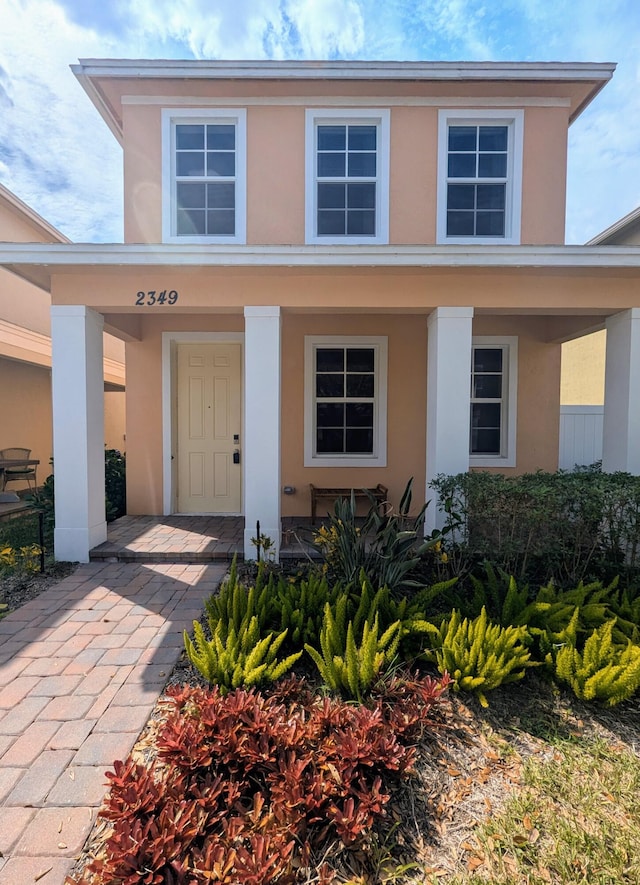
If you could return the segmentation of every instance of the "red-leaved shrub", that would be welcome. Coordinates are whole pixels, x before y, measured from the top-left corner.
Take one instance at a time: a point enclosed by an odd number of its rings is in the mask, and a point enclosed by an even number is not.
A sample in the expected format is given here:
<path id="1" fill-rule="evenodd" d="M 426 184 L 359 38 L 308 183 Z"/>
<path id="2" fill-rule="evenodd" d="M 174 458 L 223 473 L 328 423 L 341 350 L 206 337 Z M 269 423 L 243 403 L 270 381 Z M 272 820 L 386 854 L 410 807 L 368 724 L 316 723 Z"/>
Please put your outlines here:
<path id="1" fill-rule="evenodd" d="M 290 676 L 266 696 L 255 690 L 236 690 L 224 696 L 218 690 L 187 687 L 169 689 L 174 706 L 157 737 L 157 760 L 148 766 L 118 761 L 108 776 L 111 790 L 101 814 L 114 828 L 100 857 L 90 864 L 81 882 L 126 885 L 295 885 L 314 854 L 333 839 L 348 845 L 359 842 L 383 812 L 389 797 L 383 782 L 410 772 L 416 750 L 409 744 L 429 722 L 429 713 L 449 681 L 418 677 L 389 680 L 372 698 L 369 706 L 358 706 L 314 695 L 303 681 Z M 326 862 L 318 872 L 324 885 L 331 883 L 334 874 Z"/>

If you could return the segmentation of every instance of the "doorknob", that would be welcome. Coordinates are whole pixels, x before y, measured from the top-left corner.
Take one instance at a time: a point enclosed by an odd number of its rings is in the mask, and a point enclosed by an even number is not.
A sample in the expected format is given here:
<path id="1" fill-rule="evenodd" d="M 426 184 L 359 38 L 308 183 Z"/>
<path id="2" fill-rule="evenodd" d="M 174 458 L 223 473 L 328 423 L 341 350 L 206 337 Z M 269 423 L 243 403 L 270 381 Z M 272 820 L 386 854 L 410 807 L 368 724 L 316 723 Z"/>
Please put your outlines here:
<path id="1" fill-rule="evenodd" d="M 239 449 L 235 449 L 233 455 L 233 463 L 235 464 L 239 464 L 240 462 L 240 453 Z"/>

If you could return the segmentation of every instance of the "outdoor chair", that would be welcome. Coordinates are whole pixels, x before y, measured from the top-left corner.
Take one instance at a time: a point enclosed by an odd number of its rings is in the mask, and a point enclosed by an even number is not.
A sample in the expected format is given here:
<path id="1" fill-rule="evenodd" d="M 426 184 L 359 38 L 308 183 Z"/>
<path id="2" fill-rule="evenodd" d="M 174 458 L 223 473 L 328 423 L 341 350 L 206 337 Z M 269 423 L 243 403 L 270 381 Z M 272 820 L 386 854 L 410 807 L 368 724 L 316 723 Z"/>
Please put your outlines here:
<path id="1" fill-rule="evenodd" d="M 29 490 L 36 491 L 37 487 L 36 474 L 36 465 L 22 465 L 2 468 L 1 486 L 0 491 L 4 491 L 9 482 L 27 482 Z M 0 449 L 0 460 L 29 460 L 31 456 L 31 449 L 20 447 Z"/>

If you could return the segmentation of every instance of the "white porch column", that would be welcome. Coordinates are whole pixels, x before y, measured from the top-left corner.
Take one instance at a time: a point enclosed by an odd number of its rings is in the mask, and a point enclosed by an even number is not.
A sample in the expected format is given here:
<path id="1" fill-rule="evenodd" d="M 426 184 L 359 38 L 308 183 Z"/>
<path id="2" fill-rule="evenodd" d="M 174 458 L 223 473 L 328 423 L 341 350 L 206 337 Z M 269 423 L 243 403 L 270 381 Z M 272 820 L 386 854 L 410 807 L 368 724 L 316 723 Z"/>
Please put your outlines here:
<path id="1" fill-rule="evenodd" d="M 260 521 L 260 531 L 274 542 L 276 559 L 279 555 L 281 531 L 280 467 L 281 381 L 281 323 L 280 308 L 276 306 L 262 307 L 245 307 L 245 368 L 244 379 L 245 401 L 244 442 L 243 446 L 245 518 L 244 551 L 246 559 L 256 559 L 257 551 L 251 540 L 256 534 L 256 522 Z"/>
<path id="2" fill-rule="evenodd" d="M 632 308 L 609 317 L 606 321 L 607 338 L 606 345 L 604 422 L 603 437 L 603 470 L 607 472 L 623 471 L 640 476 L 640 308 Z"/>
<path id="3" fill-rule="evenodd" d="M 430 481 L 439 474 L 457 474 L 469 470 L 470 382 L 473 309 L 469 307 L 436 308 L 428 317 L 427 407 L 426 500 L 430 502 L 427 510 L 425 528 L 428 534 L 435 528 L 441 528 L 444 522 L 443 515 L 437 511 L 437 495 L 429 486 Z"/>
<path id="4" fill-rule="evenodd" d="M 54 306 L 51 310 L 53 431 L 53 446 L 55 485 L 55 556 L 57 560 L 88 562 L 90 548 L 106 540 L 105 492 L 103 344 L 103 316 L 84 306 Z"/>

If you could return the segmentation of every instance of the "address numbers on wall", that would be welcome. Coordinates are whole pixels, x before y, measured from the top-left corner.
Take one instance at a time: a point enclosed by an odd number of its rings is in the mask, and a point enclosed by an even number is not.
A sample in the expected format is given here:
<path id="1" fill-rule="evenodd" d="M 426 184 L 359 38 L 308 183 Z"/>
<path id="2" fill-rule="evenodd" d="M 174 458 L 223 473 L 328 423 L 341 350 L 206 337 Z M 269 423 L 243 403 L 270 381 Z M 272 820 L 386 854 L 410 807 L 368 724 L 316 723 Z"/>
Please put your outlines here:
<path id="1" fill-rule="evenodd" d="M 164 290 L 159 291 L 157 290 L 137 291 L 135 306 L 171 305 L 175 305 L 178 301 L 179 295 L 178 291 L 174 289 L 170 290 Z"/>

